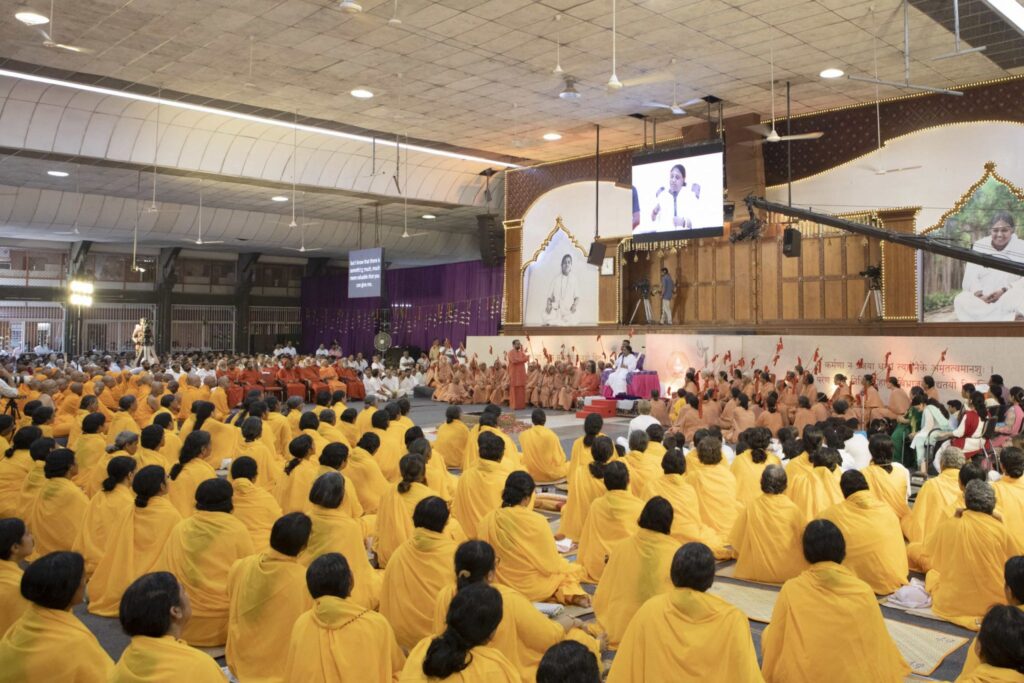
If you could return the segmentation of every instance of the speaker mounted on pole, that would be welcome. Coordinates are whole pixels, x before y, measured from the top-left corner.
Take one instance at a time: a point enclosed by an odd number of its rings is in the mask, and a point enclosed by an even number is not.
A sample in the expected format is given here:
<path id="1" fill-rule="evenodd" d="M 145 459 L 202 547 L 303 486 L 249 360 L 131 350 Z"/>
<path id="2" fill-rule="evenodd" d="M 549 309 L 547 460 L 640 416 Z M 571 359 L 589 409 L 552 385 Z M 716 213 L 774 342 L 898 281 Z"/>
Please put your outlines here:
<path id="1" fill-rule="evenodd" d="M 478 239 L 481 258 L 485 266 L 493 266 L 500 265 L 504 258 L 504 228 L 498 223 L 496 214 L 483 214 L 476 216 L 478 228 Z"/>
<path id="2" fill-rule="evenodd" d="M 801 254 L 801 239 L 802 235 L 800 231 L 794 228 L 786 228 L 783 235 L 783 254 L 787 257 L 799 257 Z"/>

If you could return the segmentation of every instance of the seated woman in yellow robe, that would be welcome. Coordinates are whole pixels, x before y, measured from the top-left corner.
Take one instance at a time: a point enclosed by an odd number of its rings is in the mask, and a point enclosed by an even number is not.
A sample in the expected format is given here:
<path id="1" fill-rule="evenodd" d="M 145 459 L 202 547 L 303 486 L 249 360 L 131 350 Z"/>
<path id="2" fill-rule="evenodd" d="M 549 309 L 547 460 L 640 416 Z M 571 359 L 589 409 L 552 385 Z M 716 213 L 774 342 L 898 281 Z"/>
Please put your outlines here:
<path id="1" fill-rule="evenodd" d="M 861 470 L 872 493 L 880 500 L 888 505 L 901 521 L 911 513 L 908 504 L 910 481 L 910 474 L 903 465 L 893 462 L 893 442 L 887 433 L 872 434 L 869 440 L 869 449 L 871 456 L 871 463 Z"/>
<path id="2" fill-rule="evenodd" d="M 89 499 L 101 490 L 103 482 L 107 476 L 107 465 L 113 457 L 130 457 L 142 466 L 137 456 L 139 449 L 139 434 L 126 430 L 117 435 L 112 445 L 108 446 L 84 476 L 80 473 L 76 476 L 76 480 L 81 482 L 80 486 L 84 491 Z"/>
<path id="3" fill-rule="evenodd" d="M 457 489 L 458 478 L 449 472 L 440 456 L 434 456 L 434 449 L 430 441 L 426 439 L 421 427 L 415 426 L 406 431 L 405 442 L 408 453 L 422 455 L 426 466 L 425 483 L 437 495 L 447 502 L 451 502 Z"/>
<path id="4" fill-rule="evenodd" d="M 518 469 L 523 469 L 521 456 L 513 440 L 502 430 L 497 426 L 501 413 L 500 407 L 493 405 L 487 405 L 484 410 L 476 427 L 470 431 L 464 456 L 463 471 L 468 471 L 477 466 L 479 462 L 479 436 L 484 433 L 490 433 L 502 439 L 505 444 L 504 455 L 501 463 L 508 473 Z"/>
<path id="5" fill-rule="evenodd" d="M 570 453 L 568 478 L 569 476 L 570 482 L 577 472 L 586 471 L 586 466 L 592 461 L 591 452 L 595 439 L 600 436 L 604 436 L 602 432 L 603 426 L 603 418 L 596 413 L 589 413 L 584 419 L 583 427 L 584 435 L 576 439 L 573 443 Z"/>
<path id="6" fill-rule="evenodd" d="M 462 683 L 520 683 L 522 679 L 516 666 L 496 647 L 488 647 L 503 617 L 503 600 L 498 590 L 483 583 L 475 583 L 459 591 L 452 600 L 447 614 L 445 631 L 437 638 L 425 637 L 410 652 L 401 676 L 403 683 L 426 683 L 430 681 L 458 681 Z"/>
<path id="7" fill-rule="evenodd" d="M 132 583 L 124 593 L 119 617 L 122 629 L 132 639 L 118 661 L 109 679 L 110 683 L 177 683 L 181 681 L 192 683 L 223 683 L 224 676 L 217 662 L 209 655 L 185 643 L 180 636 L 192 615 L 190 599 L 184 588 L 173 575 L 167 572 L 157 572 L 144 575 Z"/>
<path id="8" fill-rule="evenodd" d="M 41 438 L 41 430 L 36 427 L 28 426 L 20 428 L 16 431 L 11 441 L 11 445 L 1 454 L 0 461 L 0 518 L 14 517 L 19 515 L 18 502 L 21 489 L 29 472 L 33 469 L 34 460 L 30 454 L 30 445 Z"/>
<path id="9" fill-rule="evenodd" d="M 790 479 L 787 494 L 808 519 L 813 519 L 826 509 L 842 501 L 843 497 L 839 484 L 841 456 L 834 448 L 822 446 L 808 456 L 812 467 L 808 473 Z"/>
<path id="10" fill-rule="evenodd" d="M 656 496 L 646 502 L 640 515 L 636 533 L 613 546 L 593 600 L 594 612 L 599 625 L 607 635 L 609 646 L 618 647 L 633 616 L 649 598 L 671 591 L 670 570 L 674 556 L 680 545 L 670 534 L 673 520 L 673 508 L 667 499 Z"/>
<path id="11" fill-rule="evenodd" d="M 446 422 L 438 426 L 436 438 L 434 442 L 434 450 L 441 456 L 447 468 L 463 468 L 463 456 L 469 434 L 469 430 L 465 423 L 461 421 L 462 409 L 458 406 L 450 406 L 445 410 Z"/>
<path id="12" fill-rule="evenodd" d="M 745 614 L 719 597 L 708 594 L 715 577 L 715 560 L 710 548 L 700 543 L 688 543 L 675 551 L 670 568 L 671 590 L 650 599 L 639 608 L 627 627 L 607 680 L 611 683 L 642 683 L 649 681 L 689 680 L 726 681 L 733 683 L 758 683 L 762 681 L 748 621 Z"/>
<path id="13" fill-rule="evenodd" d="M 202 482 L 196 490 L 196 514 L 179 522 L 170 533 L 158 563 L 159 569 L 170 571 L 180 580 L 192 599 L 193 617 L 183 628 L 181 638 L 191 645 L 201 647 L 216 647 L 226 644 L 228 623 L 228 605 L 227 581 L 229 570 L 234 562 L 253 553 L 252 541 L 244 525 L 232 515 L 232 486 L 226 480 L 214 479 Z"/>
<path id="14" fill-rule="evenodd" d="M 604 481 L 607 492 L 591 504 L 580 538 L 577 562 L 584 567 L 586 574 L 584 580 L 596 583 L 600 581 L 605 567 L 606 558 L 615 544 L 635 533 L 637 529 L 637 521 L 643 508 L 643 503 L 629 491 L 629 472 L 624 463 L 615 461 L 605 468 Z"/>
<path id="15" fill-rule="evenodd" d="M 362 435 L 354 424 L 359 412 L 352 408 L 347 408 L 340 412 L 338 424 L 336 426 L 339 431 L 344 434 L 347 440 L 351 444 L 356 444 Z"/>
<path id="16" fill-rule="evenodd" d="M 32 464 L 27 474 L 24 476 L 17 495 L 16 510 L 15 515 L 27 521 L 29 512 L 35 501 L 37 495 L 46 482 L 45 469 L 46 458 L 57 447 L 54 439 L 45 436 L 34 440 L 29 449 L 29 454 Z"/>
<path id="17" fill-rule="evenodd" d="M 1004 567 L 1005 593 L 1005 602 L 1010 606 L 1024 613 L 1024 556 L 1015 556 L 1007 561 Z M 967 655 L 961 673 L 962 678 L 974 673 L 981 664 L 979 657 L 979 648 L 981 637 L 980 631 L 979 636 L 968 647 Z M 976 683 L 981 683 L 985 680 L 984 676 L 979 675 Z M 985 630 L 983 619 L 981 631 Z M 1017 640 L 1018 644 L 1024 640 Z"/>
<path id="18" fill-rule="evenodd" d="M 452 513 L 469 538 L 477 538 L 477 527 L 481 518 L 501 506 L 501 494 L 509 472 L 503 465 L 505 443 L 500 437 L 488 432 L 482 432 L 479 437 L 479 460 L 478 465 L 460 475 L 452 506 Z"/>
<path id="19" fill-rule="evenodd" d="M 629 435 L 629 450 L 624 459 L 630 474 L 630 489 L 633 494 L 639 497 L 649 482 L 662 475 L 661 461 L 665 450 L 663 445 L 659 443 L 653 443 L 647 433 L 641 430 L 636 430 Z"/>
<path id="20" fill-rule="evenodd" d="M 947 447 L 940 456 L 940 471 L 938 476 L 928 479 L 921 487 L 916 496 L 914 505 L 909 514 L 900 521 L 905 536 L 909 543 L 922 543 L 949 514 L 957 508 L 962 506 L 962 492 L 958 481 L 959 473 L 965 462 L 962 450 L 955 447 Z"/>
<path id="21" fill-rule="evenodd" d="M 312 609 L 299 616 L 291 632 L 285 664 L 285 681 L 306 681 L 310 683 L 329 683 L 341 680 L 356 671 L 361 679 L 369 681 L 396 681 L 406 660 L 396 640 L 393 629 L 385 617 L 352 600 L 353 578 L 346 558 L 339 553 L 328 553 L 315 558 L 306 572 L 306 586 L 314 602 Z"/>
<path id="22" fill-rule="evenodd" d="M 611 438 L 604 436 L 598 436 L 593 439 L 588 456 L 579 455 L 587 464 L 581 465 L 575 476 L 570 474 L 568 484 L 568 496 L 565 504 L 562 508 L 558 536 L 579 540 L 592 503 L 607 491 L 604 482 L 604 475 L 606 468 L 615 454 L 615 448 Z"/>
<path id="23" fill-rule="evenodd" d="M 141 430 L 134 416 L 137 404 L 135 396 L 126 395 L 119 398 L 118 405 L 119 410 L 115 412 L 107 427 L 107 445 L 113 445 L 117 435 L 124 431 L 131 431 L 138 434 Z"/>
<path id="24" fill-rule="evenodd" d="M 785 494 L 788 482 L 786 472 L 781 465 L 772 464 L 766 466 L 761 475 L 761 489 L 763 493 L 746 505 L 737 518 L 729 537 L 729 541 L 738 556 L 733 575 L 738 579 L 781 584 L 808 568 L 802 552 L 802 538 L 806 520 L 803 514 Z"/>
<path id="25" fill-rule="evenodd" d="M 81 602 L 85 594 L 84 561 L 80 554 L 62 551 L 44 555 L 27 567 L 21 580 L 21 594 L 31 604 L 0 639 L 0 681 L 108 681 L 114 665 L 93 634 L 71 611 Z"/>
<path id="26" fill-rule="evenodd" d="M 258 467 L 256 461 L 248 456 L 241 456 L 231 462 L 230 479 L 233 490 L 233 507 L 232 514 L 242 522 L 249 532 L 256 553 L 266 552 L 269 548 L 271 531 L 274 524 L 282 514 L 280 506 L 272 494 L 254 483 L 258 476 Z"/>
<path id="27" fill-rule="evenodd" d="M 845 557 L 845 542 L 839 529 L 829 520 L 814 520 L 807 525 L 803 537 L 803 553 L 810 567 L 797 577 L 786 582 L 782 588 L 761 639 L 763 657 L 762 672 L 767 683 L 827 681 L 867 681 L 901 683 L 910 672 L 910 668 L 890 636 L 874 591 L 842 564 Z"/>
<path id="28" fill-rule="evenodd" d="M 359 501 L 363 508 L 365 514 L 377 514 L 381 499 L 391 486 L 387 479 L 383 475 L 374 456 L 380 445 L 380 439 L 376 434 L 366 433 L 356 441 L 356 445 L 349 453 L 348 465 L 344 476 L 352 480 L 356 488 Z"/>
<path id="29" fill-rule="evenodd" d="M 160 466 L 148 466 L 136 471 L 132 481 L 132 490 L 135 495 L 134 504 L 117 521 L 110 531 L 104 554 L 98 563 L 88 585 L 89 597 L 89 613 L 116 618 L 123 592 L 138 577 L 154 569 L 171 531 L 182 518 L 167 497 L 166 472 Z"/>
<path id="30" fill-rule="evenodd" d="M 166 430 L 158 424 L 152 424 L 143 427 L 138 440 L 138 448 L 133 456 L 137 463 L 139 468 L 149 465 L 160 465 L 169 470 L 177 460 L 176 458 L 169 461 L 166 456 L 165 444 L 166 440 Z"/>
<path id="31" fill-rule="evenodd" d="M 219 468 L 224 460 L 235 457 L 238 434 L 237 428 L 223 423 L 213 417 L 214 404 L 205 400 L 195 400 L 191 407 L 192 415 L 183 423 L 180 433 L 181 438 L 186 439 L 188 435 L 194 431 L 204 431 L 210 434 L 210 449 L 204 456 L 204 460 L 215 469 Z"/>
<path id="32" fill-rule="evenodd" d="M 121 516 L 133 505 L 134 497 L 131 488 L 131 483 L 137 464 L 131 457 L 119 456 L 110 460 L 107 466 L 108 477 L 102 482 L 101 491 L 94 495 L 90 500 L 72 549 L 82 554 L 85 560 L 87 578 L 91 576 L 100 560 L 104 555 L 108 538 Z"/>
<path id="33" fill-rule="evenodd" d="M 293 626 L 298 617 L 313 605 L 305 586 L 305 567 L 296 560 L 310 539 L 311 519 L 303 513 L 290 513 L 275 521 L 270 536 L 270 548 L 239 560 L 230 569 L 227 581 L 229 607 L 228 632 L 225 655 L 228 666 L 237 680 L 261 680 L 284 681 L 285 659 L 281 652 L 282 644 L 288 641 Z"/>
<path id="34" fill-rule="evenodd" d="M 976 654 L 978 662 L 969 672 L 966 665 L 960 677 L 956 679 L 958 683 L 982 683 L 1020 681 L 1024 675 L 1024 612 L 1019 607 L 1003 605 L 993 605 L 982 620 L 976 643 L 971 648 Z"/>
<path id="35" fill-rule="evenodd" d="M 343 500 L 348 494 L 345 477 L 335 472 L 320 475 L 314 483 L 309 498 L 311 504 L 309 514 L 312 521 L 312 529 L 307 546 L 297 560 L 302 565 L 307 566 L 320 555 L 331 552 L 338 552 L 351 559 L 348 564 L 356 582 L 350 598 L 368 609 L 376 609 L 379 603 L 382 575 L 371 566 L 365 550 L 363 528 L 358 519 L 353 519 L 344 509 Z"/>
<path id="36" fill-rule="evenodd" d="M 272 447 L 268 447 L 263 431 L 264 423 L 262 419 L 250 416 L 243 421 L 241 427 L 234 457 L 245 456 L 251 457 L 256 463 L 258 474 L 254 484 L 268 491 L 272 491 L 282 476 L 283 470 L 283 464 Z"/>
<path id="37" fill-rule="evenodd" d="M 170 469 L 168 483 L 168 498 L 182 517 L 191 516 L 195 510 L 195 493 L 201 482 L 217 477 L 216 471 L 207 462 L 211 442 L 209 433 L 204 431 L 193 431 L 185 439 L 177 463 Z"/>
<path id="38" fill-rule="evenodd" d="M 318 475 L 319 470 L 315 454 L 315 447 L 312 437 L 307 434 L 301 434 L 289 441 L 289 451 L 291 458 L 288 463 L 284 466 L 281 479 L 276 484 L 274 493 L 284 513 L 303 511 L 307 507 L 308 495 L 314 481 Z"/>
<path id="39" fill-rule="evenodd" d="M 22 595 L 20 588 L 23 574 L 21 563 L 32 553 L 34 546 L 33 538 L 23 521 L 17 518 L 0 518 L 0 632 L 4 632 L 28 609 L 29 603 Z"/>
<path id="40" fill-rule="evenodd" d="M 388 491 L 382 496 L 378 510 L 376 534 L 373 543 L 373 548 L 379 567 L 386 567 L 391 555 L 413 534 L 414 526 L 412 520 L 413 512 L 420 501 L 436 494 L 425 484 L 426 466 L 421 456 L 411 454 L 403 457 L 400 462 L 401 481 L 397 484 L 391 485 Z"/>
<path id="41" fill-rule="evenodd" d="M 438 595 L 434 615 L 434 634 L 444 633 L 447 613 L 454 596 L 470 585 L 483 584 L 492 586 L 501 594 L 503 602 L 503 616 L 490 645 L 503 653 L 518 669 L 524 681 L 535 680 L 538 665 L 545 651 L 550 647 L 568 637 L 575 639 L 591 648 L 596 656 L 600 654 L 596 640 L 581 630 L 582 622 L 572 617 L 549 618 L 538 611 L 531 601 L 518 591 L 495 581 L 495 554 L 491 545 L 483 541 L 469 541 L 460 545 L 455 555 L 456 583 L 447 587 Z"/>
<path id="42" fill-rule="evenodd" d="M 76 484 L 84 489 L 88 486 L 94 467 L 105 459 L 107 445 L 105 432 L 106 418 L 102 413 L 92 413 L 85 416 L 82 421 L 81 433 L 74 448 L 79 471 L 74 480 Z"/>
<path id="43" fill-rule="evenodd" d="M 700 440 L 696 448 L 699 462 L 694 467 L 687 470 L 686 479 L 696 491 L 698 497 L 701 520 L 725 538 L 729 535 L 741 506 L 737 499 L 737 480 L 728 467 L 723 466 L 722 443 L 718 438 L 707 436 Z"/>
<path id="44" fill-rule="evenodd" d="M 537 481 L 544 482 L 558 481 L 566 478 L 569 470 L 569 464 L 557 435 L 550 429 L 546 427 L 546 412 L 540 408 L 535 408 L 531 414 L 532 427 L 520 433 L 519 438 L 523 454 L 523 465 L 528 473 Z"/>
<path id="45" fill-rule="evenodd" d="M 729 469 L 736 479 L 737 489 L 737 499 L 741 505 L 747 505 L 761 495 L 761 480 L 762 474 L 768 465 L 781 465 L 779 458 L 767 450 L 771 441 L 771 433 L 765 428 L 753 428 L 746 433 L 746 439 L 747 449 L 737 453 Z"/>
<path id="46" fill-rule="evenodd" d="M 434 602 L 438 593 L 455 580 L 453 565 L 457 544 L 444 531 L 449 516 L 448 505 L 440 497 L 430 496 L 417 503 L 413 516 L 414 531 L 410 538 L 395 551 L 385 569 L 381 593 L 380 612 L 393 626 L 398 643 L 404 648 L 410 648 L 432 633 Z"/>
<path id="47" fill-rule="evenodd" d="M 46 479 L 29 508 L 25 521 L 29 528 L 33 530 L 35 549 L 28 561 L 32 561 L 51 552 L 71 550 L 82 524 L 89 505 L 88 497 L 71 480 L 76 472 L 74 453 L 68 449 L 56 449 L 46 456 L 44 471 Z"/>

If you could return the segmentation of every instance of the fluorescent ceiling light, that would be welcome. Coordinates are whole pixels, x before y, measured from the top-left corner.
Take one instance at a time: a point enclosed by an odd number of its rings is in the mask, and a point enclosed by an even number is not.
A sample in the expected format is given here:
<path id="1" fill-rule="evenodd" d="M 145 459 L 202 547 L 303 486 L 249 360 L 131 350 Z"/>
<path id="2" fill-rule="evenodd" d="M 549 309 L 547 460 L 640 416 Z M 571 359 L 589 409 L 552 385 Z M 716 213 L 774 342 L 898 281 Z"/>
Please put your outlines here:
<path id="1" fill-rule="evenodd" d="M 30 26 L 34 26 L 43 25 L 49 23 L 49 18 L 27 6 L 20 6 L 15 13 L 15 18 L 24 24 Z"/>
<path id="2" fill-rule="evenodd" d="M 271 200 L 275 202 L 284 202 L 288 201 L 288 197 L 280 195 L 275 196 L 271 197 Z"/>
<path id="3" fill-rule="evenodd" d="M 833 79 L 842 77 L 845 74 L 843 70 L 836 68 L 826 68 L 819 73 L 819 77 L 826 79 Z"/>
<path id="4" fill-rule="evenodd" d="M 547 141 L 556 141 L 561 139 L 562 135 L 556 132 L 550 132 L 543 135 L 543 139 Z"/>
<path id="5" fill-rule="evenodd" d="M 69 173 L 64 171 L 54 170 L 50 170 L 46 173 L 51 176 L 61 178 L 68 177 Z"/>
<path id="6" fill-rule="evenodd" d="M 351 95 L 359 99 L 369 99 L 374 96 L 373 92 L 365 88 L 357 88 L 350 91 Z"/>
<path id="7" fill-rule="evenodd" d="M 1013 26 L 1019 33 L 1024 34 L 1024 6 L 1015 0 L 982 0 L 986 5 L 998 14 L 1007 22 Z"/>
<path id="8" fill-rule="evenodd" d="M 385 146 L 397 144 L 385 138 L 380 138 L 291 122 L 285 119 L 279 120 L 185 102 L 107 88 L 4 69 L 0 69 L 0 76 L 120 98 L 240 120 L 347 140 Z M 397 148 L 424 154 L 509 168 L 521 168 L 516 164 L 414 144 L 398 143 Z"/>
<path id="9" fill-rule="evenodd" d="M 430 213 L 426 214 L 424 214 L 420 217 L 427 220 L 433 220 L 437 217 L 433 214 L 428 214 Z"/>

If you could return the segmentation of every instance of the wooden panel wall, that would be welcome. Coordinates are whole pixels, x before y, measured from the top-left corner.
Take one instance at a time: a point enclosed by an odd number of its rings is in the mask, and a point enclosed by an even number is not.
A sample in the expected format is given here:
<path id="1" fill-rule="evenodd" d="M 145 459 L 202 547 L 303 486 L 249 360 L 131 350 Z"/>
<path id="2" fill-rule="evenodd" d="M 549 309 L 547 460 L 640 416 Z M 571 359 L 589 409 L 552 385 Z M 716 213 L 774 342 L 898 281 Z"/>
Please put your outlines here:
<path id="1" fill-rule="evenodd" d="M 522 277 L 520 272 L 522 260 L 522 220 L 505 221 L 505 225 L 504 302 L 504 311 L 503 320 L 506 324 L 521 325 L 523 314 L 521 303 L 522 297 Z"/>

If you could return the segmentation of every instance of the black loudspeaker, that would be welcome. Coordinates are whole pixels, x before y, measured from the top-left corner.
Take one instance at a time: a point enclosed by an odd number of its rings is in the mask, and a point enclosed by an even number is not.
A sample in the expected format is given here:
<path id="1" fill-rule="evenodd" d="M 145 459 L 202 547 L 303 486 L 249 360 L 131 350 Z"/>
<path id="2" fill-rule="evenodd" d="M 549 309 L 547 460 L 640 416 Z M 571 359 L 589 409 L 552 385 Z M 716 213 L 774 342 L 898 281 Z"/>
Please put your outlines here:
<path id="1" fill-rule="evenodd" d="M 787 257 L 799 257 L 801 254 L 801 234 L 799 230 L 792 228 L 786 228 L 783 237 L 783 254 Z"/>
<path id="2" fill-rule="evenodd" d="M 600 267 L 603 263 L 606 252 L 606 245 L 598 242 L 591 243 L 591 245 L 587 261 L 589 264 Z"/>
<path id="3" fill-rule="evenodd" d="M 504 260 L 504 228 L 497 223 L 497 216 L 493 214 L 477 215 L 479 245 L 481 258 L 485 266 L 497 266 Z"/>

